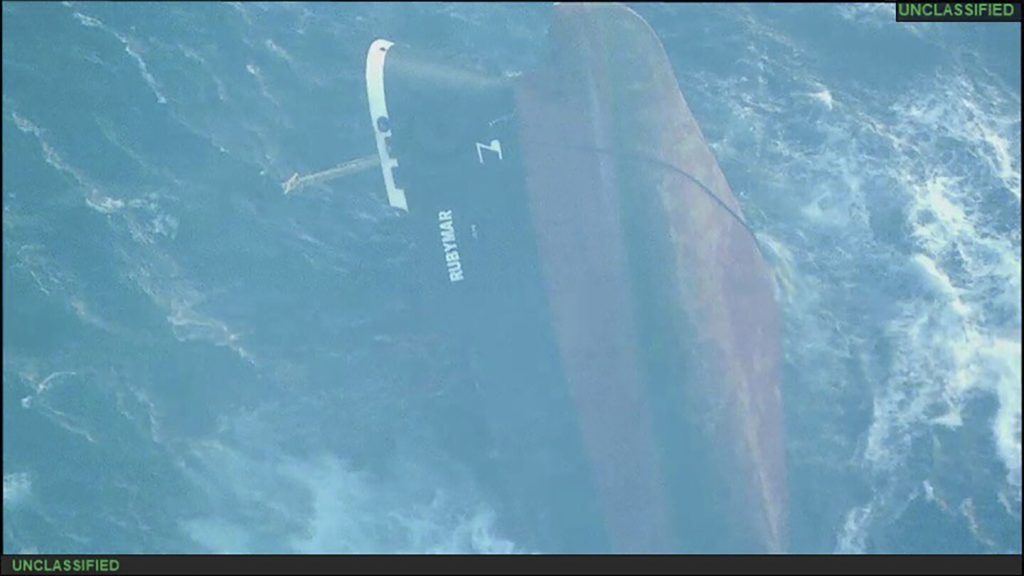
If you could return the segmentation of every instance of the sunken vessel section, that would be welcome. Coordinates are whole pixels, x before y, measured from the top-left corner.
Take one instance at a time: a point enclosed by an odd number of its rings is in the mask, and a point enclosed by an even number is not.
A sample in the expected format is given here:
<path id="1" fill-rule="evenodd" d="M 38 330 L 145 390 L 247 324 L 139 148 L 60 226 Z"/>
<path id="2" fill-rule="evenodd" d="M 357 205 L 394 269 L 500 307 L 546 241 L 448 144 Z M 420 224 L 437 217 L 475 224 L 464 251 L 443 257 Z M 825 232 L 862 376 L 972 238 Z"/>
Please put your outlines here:
<path id="1" fill-rule="evenodd" d="M 780 322 L 773 277 L 738 203 L 688 107 L 664 49 L 651 27 L 637 13 L 618 5 L 561 4 L 554 7 L 547 56 L 539 68 L 514 77 L 482 73 L 383 39 L 373 43 L 368 52 L 366 74 L 371 121 L 389 204 L 404 214 L 416 247 L 415 274 L 423 319 L 449 342 L 479 409 L 467 410 L 487 426 L 491 448 L 480 450 L 503 503 L 498 519 L 524 547 L 547 551 L 689 552 L 784 552 L 787 497 L 783 443 Z"/>

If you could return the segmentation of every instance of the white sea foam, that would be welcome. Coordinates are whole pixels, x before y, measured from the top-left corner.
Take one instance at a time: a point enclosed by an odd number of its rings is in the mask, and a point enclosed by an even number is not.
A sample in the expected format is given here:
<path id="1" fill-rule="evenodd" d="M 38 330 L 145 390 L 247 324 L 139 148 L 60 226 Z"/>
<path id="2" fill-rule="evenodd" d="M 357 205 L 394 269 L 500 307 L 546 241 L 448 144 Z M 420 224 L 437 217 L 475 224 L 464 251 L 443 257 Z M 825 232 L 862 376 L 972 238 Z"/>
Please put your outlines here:
<path id="1" fill-rule="evenodd" d="M 119 413 L 128 420 L 140 426 L 147 431 L 151 440 L 156 444 L 164 444 L 166 438 L 163 430 L 161 414 L 156 405 L 143 388 L 133 382 L 123 382 L 124 386 L 115 389 L 116 406 Z M 140 410 L 145 414 L 145 421 L 140 421 L 137 415 Z"/>
<path id="2" fill-rule="evenodd" d="M 45 132 L 30 120 L 20 115 L 16 111 L 12 111 L 11 116 L 17 128 L 22 132 L 34 136 L 41 148 L 45 162 L 57 170 L 71 177 L 76 183 L 94 193 L 96 189 L 81 172 L 67 163 L 44 137 Z"/>
<path id="3" fill-rule="evenodd" d="M 894 27 L 895 11 L 895 3 L 875 3 L 860 3 L 838 4 L 835 8 L 840 17 L 849 22 L 874 29 L 883 29 L 911 35 L 923 40 L 929 40 L 941 31 L 941 23 L 922 22 L 904 23 Z"/>
<path id="4" fill-rule="evenodd" d="M 85 203 L 102 214 L 115 215 L 133 239 L 142 244 L 154 244 L 154 235 L 161 235 L 172 239 L 176 236 L 179 223 L 176 217 L 161 212 L 155 197 L 136 198 L 127 201 L 109 196 L 101 192 L 84 173 L 65 162 L 60 155 L 44 138 L 45 131 L 13 110 L 10 115 L 19 130 L 36 138 L 44 152 L 44 159 L 57 170 L 68 175 L 86 190 Z M 195 307 L 201 298 L 198 292 L 181 283 L 154 277 L 148 262 L 143 262 L 130 275 L 155 302 L 167 311 L 167 320 L 175 336 L 182 340 L 200 340 L 227 347 L 249 363 L 255 363 L 255 358 L 242 346 L 240 335 L 229 329 L 225 323 L 195 311 Z M 22 247 L 20 263 L 33 277 L 41 290 L 48 294 L 65 282 L 54 273 L 52 268 L 38 251 Z M 58 415 L 56 421 L 67 424 Z"/>
<path id="5" fill-rule="evenodd" d="M 834 100 L 833 95 L 829 88 L 819 83 L 815 83 L 813 91 L 806 93 L 806 96 L 819 103 L 828 110 L 832 112 L 834 105 Z"/>
<path id="6" fill-rule="evenodd" d="M 888 449 L 905 444 L 909 432 L 924 422 L 944 425 L 959 424 L 964 402 L 975 393 L 991 393 L 1000 404 L 993 423 L 993 437 L 1019 507 L 1021 479 L 1021 383 L 1020 302 L 1021 279 L 1020 236 L 996 233 L 982 204 L 991 194 L 1006 193 L 1004 201 L 1018 204 L 1011 213 L 1020 210 L 1020 99 L 999 108 L 996 99 L 982 96 L 996 89 L 962 75 L 927 87 L 893 106 L 899 120 L 888 127 L 892 141 L 901 144 L 894 178 L 910 199 L 907 219 L 917 250 L 910 259 L 931 291 L 931 298 L 905 302 L 902 314 L 893 320 L 890 330 L 900 349 L 892 382 L 876 399 L 877 414 L 869 436 L 868 460 L 877 463 L 895 463 L 884 454 Z M 923 158 L 943 156 L 919 135 L 945 136 L 980 162 L 936 163 Z M 986 165 L 987 172 L 974 169 Z"/>
<path id="7" fill-rule="evenodd" d="M 17 506 L 30 496 L 32 488 L 32 478 L 27 472 L 18 472 L 16 473 L 6 473 L 3 477 L 3 506 L 6 508 L 12 508 Z"/>
<path id="8" fill-rule="evenodd" d="M 74 371 L 64 370 L 52 372 L 45 377 L 40 378 L 36 366 L 31 365 L 19 371 L 19 378 L 33 391 L 29 395 L 21 398 L 20 402 L 23 409 L 32 409 L 62 429 L 84 439 L 93 444 L 97 443 L 96 437 L 81 417 L 67 412 L 56 407 L 49 391 L 56 385 L 73 379 L 78 373 Z"/>
<path id="9" fill-rule="evenodd" d="M 90 27 L 95 27 L 102 28 L 103 26 L 102 22 L 95 18 L 83 14 L 79 12 L 74 12 L 73 17 L 80 22 L 83 26 Z"/>
<path id="10" fill-rule="evenodd" d="M 343 459 L 327 454 L 303 460 L 281 455 L 255 459 L 219 441 L 205 441 L 193 445 L 193 453 L 204 468 L 196 477 L 216 502 L 240 502 L 274 525 L 273 544 L 266 544 L 267 533 L 236 518 L 216 514 L 192 518 L 181 523 L 184 530 L 198 544 L 215 553 L 265 552 L 268 546 L 284 553 L 506 553 L 518 551 L 514 544 L 496 533 L 494 513 L 465 490 L 453 493 L 434 472 L 408 462 L 384 477 L 353 469 Z"/>
<path id="11" fill-rule="evenodd" d="M 72 179 L 84 192 L 84 201 L 87 206 L 101 214 L 117 216 L 133 239 L 141 244 L 154 244 L 157 235 L 173 240 L 176 236 L 179 223 L 175 216 L 162 212 L 157 195 L 151 194 L 146 197 L 127 200 L 110 195 L 105 192 L 82 171 L 64 160 L 62 156 L 45 138 L 45 131 L 31 121 L 12 110 L 11 117 L 20 131 L 35 137 L 42 150 L 44 159 L 49 165 Z M 99 122 L 105 138 L 147 169 L 156 170 L 146 163 L 132 150 L 123 144 L 104 121 Z M 38 267 L 27 268 L 44 292 L 49 293 L 47 286 L 40 279 Z"/>
<path id="12" fill-rule="evenodd" d="M 86 198 L 87 205 L 99 212 L 109 214 L 117 211 L 124 207 L 124 202 L 123 200 L 100 195 L 96 197 L 90 197 Z"/>
<path id="13" fill-rule="evenodd" d="M 884 26 L 891 26 L 893 22 L 895 13 L 895 9 L 893 3 L 856 3 L 837 5 L 835 8 L 842 18 L 846 20 L 877 27 Z"/>
<path id="14" fill-rule="evenodd" d="M 229 100 L 225 84 L 213 70 L 207 60 L 193 48 L 179 44 L 178 48 L 183 54 L 187 58 L 199 64 L 203 69 L 211 78 L 215 85 L 219 101 L 226 104 Z"/>
<path id="15" fill-rule="evenodd" d="M 267 39 L 264 44 L 271 52 L 289 64 L 294 64 L 294 60 L 290 53 L 271 39 Z"/>
<path id="16" fill-rule="evenodd" d="M 73 15 L 83 26 L 99 28 L 113 35 L 123 46 L 127 54 L 133 59 L 142 77 L 150 89 L 156 97 L 159 104 L 166 104 L 167 100 L 159 88 L 159 84 L 150 71 L 146 62 L 133 45 L 133 41 L 128 37 L 120 32 L 108 26 L 98 19 L 75 11 Z"/>
<path id="17" fill-rule="evenodd" d="M 50 374 L 39 382 L 34 384 L 36 395 L 46 393 L 56 380 L 56 379 L 71 376 L 75 376 L 78 374 L 73 371 L 57 371 Z"/>
<path id="18" fill-rule="evenodd" d="M 945 341 L 933 341 L 919 348 L 908 361 L 920 360 L 919 355 L 940 354 L 954 361 L 944 376 L 943 401 L 953 404 L 950 409 L 959 410 L 959 402 L 969 390 L 987 391 L 1000 401 L 994 425 L 995 441 L 1008 473 L 1008 482 L 1016 488 L 1019 502 L 1021 479 L 1021 434 L 1020 389 L 1021 375 L 1020 308 L 1021 272 L 1020 238 L 993 233 L 978 205 L 987 196 L 965 176 L 941 174 L 958 168 L 949 165 L 931 169 L 941 172 L 918 179 L 908 175 L 904 180 L 913 197 L 909 214 L 913 237 L 924 253 L 913 256 L 918 263 L 923 263 L 941 299 L 939 305 L 927 312 L 934 321 L 934 329 L 946 336 Z M 979 87 L 961 77 L 938 99 L 916 99 L 919 113 L 910 119 L 942 117 L 941 123 L 911 124 L 911 129 L 929 129 L 947 133 L 988 164 L 988 176 L 1001 184 L 996 189 L 1011 193 L 1006 200 L 1020 204 L 1020 180 L 1019 131 L 1015 137 L 1011 131 L 1020 125 L 1019 104 L 1014 112 L 989 111 L 978 99 Z M 1007 159 L 1011 145 L 1017 150 L 1014 160 Z"/>
<path id="19" fill-rule="evenodd" d="M 20 131 L 35 137 L 42 151 L 45 162 L 60 172 L 70 177 L 77 184 L 86 191 L 85 201 L 88 206 L 101 213 L 110 214 L 118 211 L 124 207 L 124 201 L 104 194 L 82 171 L 74 167 L 64 160 L 60 153 L 44 138 L 45 131 L 39 128 L 36 124 L 20 115 L 15 111 L 11 111 L 11 117 Z"/>
<path id="20" fill-rule="evenodd" d="M 201 340 L 210 342 L 218 346 L 227 347 L 249 362 L 254 362 L 253 358 L 240 343 L 240 335 L 231 331 L 224 322 L 199 313 L 194 310 L 193 305 L 187 299 L 171 295 L 169 302 L 172 313 L 166 317 L 176 337 L 181 341 L 194 340 Z"/>
<path id="21" fill-rule="evenodd" d="M 119 35 L 118 37 L 123 43 L 126 51 L 135 61 L 143 78 L 156 97 L 159 104 L 166 104 L 166 98 L 162 93 L 154 76 L 151 74 L 145 61 L 137 51 L 132 46 L 128 39 Z"/>
<path id="22" fill-rule="evenodd" d="M 1019 203 L 1020 170 L 1019 143 L 1019 106 L 1012 112 L 985 104 L 978 94 L 990 89 L 962 77 L 926 89 L 894 107 L 900 120 L 889 124 L 893 142 L 922 142 L 898 151 L 895 179 L 909 199 L 907 221 L 915 248 L 907 263 L 917 272 L 926 297 L 905 300 L 886 331 L 897 349 L 889 381 L 874 397 L 874 416 L 864 451 L 866 462 L 879 474 L 890 474 L 903 464 L 915 440 L 928 432 L 928 425 L 956 428 L 965 425 L 964 407 L 978 394 L 989 394 L 999 403 L 991 425 L 994 449 L 1005 467 L 1008 497 L 1016 501 L 1014 515 L 1019 516 L 1021 496 L 1021 268 L 1019 235 L 1000 234 L 993 228 L 983 202 L 997 194 L 1005 194 L 1003 202 Z M 945 136 L 979 162 L 929 162 L 924 157 L 941 157 L 941 152 L 918 135 Z"/>
<path id="23" fill-rule="evenodd" d="M 50 420 L 59 427 L 72 434 L 80 437 L 92 444 L 98 444 L 97 439 L 91 430 L 83 423 L 81 418 L 58 409 L 54 408 L 47 403 L 39 402 L 37 406 L 43 416 Z"/>
<path id="24" fill-rule="evenodd" d="M 15 253 L 16 262 L 12 268 L 25 270 L 32 278 L 35 284 L 40 291 L 48 296 L 55 291 L 63 289 L 66 279 L 56 269 L 50 257 L 46 254 L 43 246 L 36 244 L 27 244 L 19 247 Z M 5 225 L 5 234 L 7 229 Z"/>
<path id="25" fill-rule="evenodd" d="M 1020 518 L 1021 482 L 1021 279 L 1019 220 L 1005 221 L 1020 209 L 1020 92 L 972 68 L 951 68 L 932 78 L 920 78 L 905 93 L 895 96 L 852 84 L 828 88 L 788 56 L 785 43 L 753 26 L 740 71 L 728 76 L 696 75 L 691 85 L 726 108 L 717 152 L 723 162 L 770 167 L 756 176 L 761 187 L 792 200 L 805 225 L 796 227 L 781 215 L 779 225 L 759 233 L 782 286 L 789 330 L 800 335 L 798 348 L 787 348 L 787 362 L 810 363 L 828 386 L 807 375 L 817 402 L 830 402 L 829 390 L 868 385 L 872 398 L 870 426 L 854 453 L 835 455 L 865 468 L 875 495 L 848 510 L 836 535 L 840 551 L 867 551 L 869 529 L 898 515 L 928 472 L 908 469 L 910 452 L 938 430 L 991 429 L 991 446 L 1006 470 L 1005 487 L 993 487 L 1010 515 Z M 872 327 L 830 312 L 872 293 L 893 311 L 885 327 Z M 827 119 L 811 114 L 794 134 L 778 118 L 802 117 L 809 98 L 832 110 Z M 870 24 L 892 6 L 847 7 L 846 17 Z M 997 400 L 996 414 L 975 419 L 966 405 L 982 395 Z M 850 268 L 868 265 L 879 272 L 879 286 L 864 286 Z M 863 343 L 881 342 L 894 353 L 888 364 Z M 803 147 L 801 135 L 810 132 L 823 142 L 816 147 Z M 857 362 L 864 374 L 852 380 L 844 361 Z M 832 449 L 855 448 L 838 439 Z M 781 75 L 792 81 L 772 85 Z M 817 245 L 827 238 L 827 252 Z"/>
<path id="26" fill-rule="evenodd" d="M 298 464 L 289 470 L 293 478 L 302 481 L 313 496 L 312 515 L 307 533 L 291 539 L 290 544 L 299 553 L 347 552 L 372 550 L 402 553 L 507 553 L 515 551 L 512 543 L 494 534 L 494 514 L 484 508 L 465 505 L 439 486 L 421 500 L 405 498 L 397 505 L 387 505 L 386 486 L 375 486 L 372 478 L 350 470 L 336 458 L 326 458 L 315 462 Z M 414 472 L 408 479 L 416 478 Z"/>
<path id="27" fill-rule="evenodd" d="M 865 543 L 867 528 L 872 518 L 872 505 L 860 506 L 849 511 L 840 532 L 836 552 L 844 554 L 863 554 L 866 549 Z"/>
<path id="28" fill-rule="evenodd" d="M 249 62 L 246 66 L 247 72 L 255 79 L 261 91 L 262 95 L 276 106 L 279 106 L 277 99 L 270 93 L 266 79 L 261 68 L 257 65 Z"/>
<path id="29" fill-rule="evenodd" d="M 151 256 L 147 262 L 137 262 L 135 267 L 128 275 L 151 299 L 167 313 L 166 319 L 175 337 L 181 341 L 197 340 L 228 348 L 248 363 L 255 365 L 256 359 L 242 344 L 242 337 L 222 321 L 202 313 L 197 310 L 203 299 L 203 294 L 184 281 L 169 279 L 177 275 L 177 268 L 173 261 L 166 258 Z"/>

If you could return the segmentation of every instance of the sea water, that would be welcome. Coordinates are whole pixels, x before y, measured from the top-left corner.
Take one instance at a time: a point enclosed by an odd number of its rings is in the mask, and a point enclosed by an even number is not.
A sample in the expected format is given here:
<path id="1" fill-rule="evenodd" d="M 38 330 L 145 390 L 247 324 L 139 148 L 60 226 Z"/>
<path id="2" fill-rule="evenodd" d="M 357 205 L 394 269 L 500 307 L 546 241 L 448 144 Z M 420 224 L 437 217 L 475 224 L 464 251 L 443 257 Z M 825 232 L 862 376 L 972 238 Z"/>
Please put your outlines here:
<path id="1" fill-rule="evenodd" d="M 502 502 L 436 423 L 460 405 L 451 365 L 412 319 L 402 274 L 411 251 L 373 170 L 283 196 L 280 182 L 375 152 L 362 83 L 365 49 L 378 36 L 443 54 L 467 54 L 513 75 L 539 58 L 551 7 L 540 4 L 125 4 L 3 3 L 3 552 L 536 552 L 502 529 Z M 684 93 L 776 274 L 784 323 L 784 397 L 792 550 L 808 552 L 1021 552 L 1021 476 L 1020 27 L 1015 24 L 896 24 L 892 5 L 638 5 L 665 45 Z"/>

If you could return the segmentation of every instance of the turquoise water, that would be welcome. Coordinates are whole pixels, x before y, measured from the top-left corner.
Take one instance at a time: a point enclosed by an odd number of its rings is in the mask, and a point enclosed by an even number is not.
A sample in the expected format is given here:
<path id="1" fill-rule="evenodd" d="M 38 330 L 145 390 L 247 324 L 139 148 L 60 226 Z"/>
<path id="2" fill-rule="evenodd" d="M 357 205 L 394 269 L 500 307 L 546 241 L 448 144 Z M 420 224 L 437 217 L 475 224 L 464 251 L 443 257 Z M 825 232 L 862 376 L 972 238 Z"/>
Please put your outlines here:
<path id="1" fill-rule="evenodd" d="M 4 552 L 543 552 L 536 539 L 510 534 L 482 463 L 464 459 L 466 438 L 451 439 L 439 423 L 460 411 L 459 389 L 435 342 L 411 322 L 402 271 L 410 253 L 374 171 L 284 197 L 279 182 L 374 152 L 365 106 L 363 67 L 366 46 L 380 36 L 444 54 L 466 52 L 509 73 L 527 69 L 541 51 L 548 5 L 3 3 L 3 396 Z M 793 550 L 823 552 L 1021 552 L 1020 26 L 1012 24 L 895 24 L 891 5 L 636 6 L 663 40 L 684 93 L 778 276 L 785 327 L 785 400 Z"/>

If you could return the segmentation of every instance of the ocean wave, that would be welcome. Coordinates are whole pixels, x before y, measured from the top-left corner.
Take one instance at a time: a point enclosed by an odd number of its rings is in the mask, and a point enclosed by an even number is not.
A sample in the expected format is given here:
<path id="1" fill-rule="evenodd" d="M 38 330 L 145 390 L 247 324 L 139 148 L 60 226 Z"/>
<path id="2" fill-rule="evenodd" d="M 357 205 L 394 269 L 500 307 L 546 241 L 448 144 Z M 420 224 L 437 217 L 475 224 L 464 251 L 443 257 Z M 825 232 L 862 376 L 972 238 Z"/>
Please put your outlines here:
<path id="1" fill-rule="evenodd" d="M 931 470 L 908 466 L 916 451 L 938 433 L 964 434 L 964 430 L 988 430 L 990 458 L 1005 471 L 1002 485 L 971 486 L 950 509 L 970 511 L 981 497 L 1002 500 L 1011 518 L 1020 518 L 1021 453 L 1020 378 L 1020 94 L 991 75 L 952 61 L 937 73 L 908 78 L 906 89 L 894 95 L 878 86 L 823 80 L 813 65 L 803 66 L 789 37 L 739 17 L 751 36 L 738 41 L 746 48 L 738 70 L 727 76 L 699 70 L 686 85 L 720 111 L 705 130 L 739 193 L 766 215 L 756 224 L 780 283 L 787 337 L 786 360 L 793 378 L 788 389 L 815 399 L 787 401 L 795 429 L 814 428 L 816 442 L 790 437 L 794 467 L 809 470 L 822 450 L 832 455 L 836 474 L 862 474 L 872 494 L 836 516 L 836 550 L 872 552 L 872 531 L 889 527 L 904 511 Z M 867 397 L 867 423 L 858 439 L 836 423 L 853 421 L 851 399 Z M 960 511 L 956 517 L 979 535 L 991 532 L 970 523 L 1003 522 Z M 996 402 L 992 415 L 968 411 L 968 404 L 982 397 Z M 878 18 L 880 6 L 848 13 L 849 18 Z M 978 537 L 981 544 L 997 551 L 1009 545 Z"/>
<path id="2" fill-rule="evenodd" d="M 32 478 L 30 474 L 26 472 L 17 472 L 3 474 L 3 505 L 5 509 L 16 507 L 26 500 L 31 494 L 32 490 Z"/>
<path id="3" fill-rule="evenodd" d="M 270 93 L 267 81 L 260 67 L 253 63 L 247 63 L 246 68 L 247 72 L 254 78 L 258 85 L 263 96 L 277 107 L 281 106 L 280 105 L 277 99 Z"/>
<path id="4" fill-rule="evenodd" d="M 978 97 L 978 93 L 992 89 L 962 74 L 951 82 L 945 78 L 896 103 L 888 123 L 889 141 L 903 144 L 891 161 L 889 177 L 906 201 L 905 220 L 911 244 L 905 263 L 916 275 L 923 294 L 900 294 L 898 311 L 885 329 L 896 353 L 886 382 L 875 394 L 873 416 L 864 451 L 865 462 L 880 480 L 897 474 L 918 444 L 936 426 L 954 430 L 966 426 L 990 426 L 994 451 L 1005 468 L 1006 495 L 1017 504 L 1008 511 L 1019 519 L 1021 498 L 1021 302 L 1020 236 L 1006 230 L 1019 229 L 1020 174 L 1019 139 L 1012 131 L 1019 128 L 1019 106 L 1015 114 Z M 991 423 L 965 421 L 966 406 L 982 393 L 996 400 L 997 408 Z M 876 502 L 896 501 L 898 496 L 875 496 Z M 952 153 L 962 159 L 941 161 Z M 963 516 L 969 524 L 978 521 L 972 516 Z"/>
<path id="5" fill-rule="evenodd" d="M 871 26 L 877 28 L 884 26 L 890 26 L 894 20 L 895 10 L 892 3 L 866 3 L 862 3 L 839 5 L 834 8 L 844 20 Z"/>
<path id="6" fill-rule="evenodd" d="M 153 244 L 159 235 L 173 240 L 177 233 L 179 221 L 174 215 L 163 212 L 158 195 L 154 193 L 127 199 L 111 195 L 83 171 L 69 163 L 45 137 L 46 132 L 30 120 L 11 110 L 10 116 L 20 131 L 34 137 L 42 150 L 44 161 L 59 172 L 71 178 L 77 186 L 85 192 L 83 199 L 88 207 L 102 214 L 116 217 L 116 221 L 121 222 L 135 241 L 144 244 Z M 145 168 L 155 170 L 132 150 L 123 144 L 109 128 L 105 120 L 99 119 L 98 123 L 106 139 Z M 179 183 L 173 178 L 169 178 L 171 182 Z M 41 283 L 40 288 L 47 291 Z"/>
<path id="7" fill-rule="evenodd" d="M 475 499 L 465 487 L 450 486 L 432 470 L 405 460 L 393 474 L 382 477 L 352 468 L 344 459 L 328 454 L 303 459 L 277 455 L 256 458 L 212 439 L 194 445 L 193 452 L 200 462 L 196 477 L 218 507 L 226 510 L 240 504 L 250 510 L 247 514 L 224 513 L 184 519 L 180 525 L 198 545 L 214 553 L 265 552 L 269 549 L 285 553 L 518 553 L 516 545 L 496 533 L 494 511 Z M 243 517 L 251 513 L 264 519 L 262 527 L 247 523 Z"/>
<path id="8" fill-rule="evenodd" d="M 75 11 L 72 16 L 85 27 L 99 28 L 113 35 L 123 46 L 126 52 L 135 63 L 144 81 L 156 97 L 158 103 L 162 105 L 167 103 L 167 99 L 160 90 L 159 84 L 150 71 L 148 65 L 136 48 L 132 39 L 120 32 L 108 26 L 98 19 Z"/>
<path id="9" fill-rule="evenodd" d="M 173 279 L 178 275 L 176 264 L 168 258 L 153 254 L 147 256 L 145 262 L 136 262 L 126 274 L 129 278 L 162 309 L 166 312 L 166 319 L 174 336 L 180 341 L 203 341 L 221 347 L 227 348 L 251 365 L 256 365 L 257 359 L 243 346 L 241 335 L 232 330 L 226 323 L 196 310 L 204 298 L 203 294 L 185 281 Z"/>
<path id="10" fill-rule="evenodd" d="M 897 129 L 913 134 L 926 131 L 952 138 L 968 155 L 963 164 L 923 162 L 912 168 L 908 159 L 901 181 L 911 196 L 907 220 L 918 251 L 910 257 L 924 272 L 925 280 L 937 297 L 926 303 L 915 303 L 905 316 L 894 321 L 898 323 L 929 321 L 928 332 L 911 331 L 906 363 L 916 367 L 937 355 L 951 362 L 930 375 L 945 385 L 934 399 L 956 414 L 962 410 L 964 398 L 972 391 L 983 391 L 996 396 L 999 406 L 992 432 L 1007 472 L 1007 482 L 1016 489 L 1019 504 L 1021 483 L 1021 414 L 1020 410 L 1021 352 L 1021 262 L 1019 229 L 1020 175 L 1019 102 L 1009 111 L 986 104 L 979 94 L 993 90 L 962 75 L 953 82 L 944 81 L 926 92 L 930 97 L 915 95 L 911 102 L 896 105 L 905 124 Z M 1010 205 L 1010 225 L 1019 231 L 1015 234 L 1003 232 L 1005 224 L 993 218 L 992 197 L 998 194 L 1007 194 L 994 204 Z M 988 172 L 977 173 L 972 158 L 988 166 Z M 941 157 L 940 150 L 929 151 L 933 157 Z"/>

